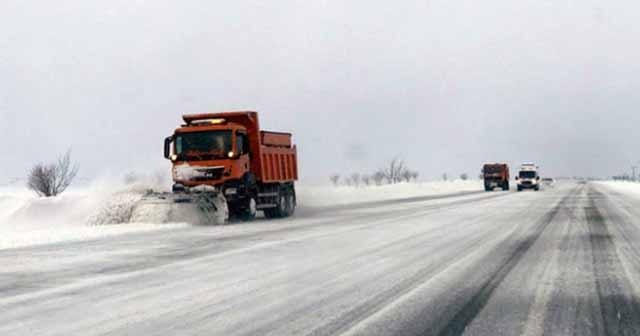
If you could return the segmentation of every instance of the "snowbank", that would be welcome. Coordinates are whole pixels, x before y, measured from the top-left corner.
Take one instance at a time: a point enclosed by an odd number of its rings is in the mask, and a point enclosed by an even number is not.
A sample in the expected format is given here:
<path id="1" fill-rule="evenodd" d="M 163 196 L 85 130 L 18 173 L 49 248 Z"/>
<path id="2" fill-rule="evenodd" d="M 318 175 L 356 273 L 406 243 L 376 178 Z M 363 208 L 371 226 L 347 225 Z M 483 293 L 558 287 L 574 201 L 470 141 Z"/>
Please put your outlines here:
<path id="1" fill-rule="evenodd" d="M 71 188 L 63 194 L 54 198 L 39 198 L 23 187 L 0 187 L 0 249 L 73 240 L 82 240 L 133 232 L 155 230 L 167 230 L 184 227 L 186 223 L 171 223 L 171 225 L 159 225 L 166 216 L 159 210 L 147 207 L 142 210 L 148 210 L 140 215 L 139 202 L 148 189 L 162 190 L 148 181 L 128 185 L 114 182 L 119 179 L 104 178 L 95 181 L 86 186 Z M 431 182 L 415 184 L 402 184 L 356 188 L 350 187 L 297 187 L 298 202 L 301 207 L 318 207 L 397 199 L 421 196 L 482 190 L 481 181 L 453 181 L 451 182 Z M 126 223 L 122 225 L 106 225 Z"/>
<path id="2" fill-rule="evenodd" d="M 616 191 L 637 199 L 640 199 L 640 183 L 620 181 L 599 181 L 601 182 L 596 182 L 597 184 L 608 187 Z"/>
<path id="3" fill-rule="evenodd" d="M 130 213 L 149 185 L 144 181 L 127 185 L 116 183 L 117 179 L 109 178 L 94 180 L 90 185 L 79 187 L 73 187 L 58 197 L 48 198 L 37 197 L 34 193 L 21 186 L 10 186 L 0 187 L 0 249 L 72 240 L 80 240 L 107 236 L 128 232 L 169 229 L 165 226 L 148 224 L 97 226 L 101 224 L 127 223 L 127 213 Z"/>
<path id="4" fill-rule="evenodd" d="M 296 186 L 297 192 L 298 204 L 303 207 L 320 207 L 337 205 L 354 204 L 366 202 L 407 198 L 420 196 L 424 196 L 483 190 L 483 186 L 482 181 L 477 180 L 457 181 L 445 181 L 414 183 L 403 183 L 391 185 L 355 187 L 341 186 L 327 186 L 323 187 L 317 186 L 310 187 L 300 186 Z"/>

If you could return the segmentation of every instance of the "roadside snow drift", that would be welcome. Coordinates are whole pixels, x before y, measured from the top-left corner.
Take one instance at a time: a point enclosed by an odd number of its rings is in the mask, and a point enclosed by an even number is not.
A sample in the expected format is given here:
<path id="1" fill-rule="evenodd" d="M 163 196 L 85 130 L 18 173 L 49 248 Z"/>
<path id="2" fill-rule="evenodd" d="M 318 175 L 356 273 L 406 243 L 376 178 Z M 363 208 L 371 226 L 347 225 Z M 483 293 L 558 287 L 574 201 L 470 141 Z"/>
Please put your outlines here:
<path id="1" fill-rule="evenodd" d="M 0 249 L 73 240 L 82 240 L 139 231 L 179 229 L 190 224 L 202 224 L 201 220 L 186 210 L 146 201 L 144 195 L 149 189 L 162 190 L 162 187 L 148 183 L 139 183 L 127 185 L 114 183 L 112 179 L 101 179 L 86 186 L 71 188 L 60 196 L 51 198 L 39 198 L 24 187 L 0 187 Z M 452 182 L 435 182 L 362 187 L 347 187 L 297 186 L 298 205 L 302 207 L 319 207 L 354 204 L 365 202 L 398 199 L 421 196 L 481 190 L 482 186 L 479 181 L 456 181 Z M 169 223 L 173 225 L 158 225 Z"/>
<path id="2" fill-rule="evenodd" d="M 154 225 L 153 223 L 137 223 L 133 225 L 103 225 L 127 223 L 136 204 L 144 194 L 144 187 L 140 185 L 119 186 L 109 181 L 95 181 L 88 186 L 72 188 L 58 197 L 46 198 L 38 197 L 24 187 L 16 186 L 0 188 L 0 249 L 7 248 L 72 240 L 88 239 L 128 232 L 167 229 L 180 227 L 175 225 L 169 226 Z"/>

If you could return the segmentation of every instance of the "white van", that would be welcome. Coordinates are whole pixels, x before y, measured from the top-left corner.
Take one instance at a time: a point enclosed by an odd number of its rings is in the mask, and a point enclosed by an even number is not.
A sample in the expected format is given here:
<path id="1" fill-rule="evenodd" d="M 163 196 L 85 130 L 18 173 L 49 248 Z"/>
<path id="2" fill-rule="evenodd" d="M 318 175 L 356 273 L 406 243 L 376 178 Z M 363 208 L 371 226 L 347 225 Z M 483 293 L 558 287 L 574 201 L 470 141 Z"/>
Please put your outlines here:
<path id="1" fill-rule="evenodd" d="M 538 172 L 538 168 L 535 164 L 531 163 L 523 163 L 518 174 L 516 177 L 517 185 L 517 190 L 521 191 L 524 189 L 532 189 L 536 191 L 540 191 L 540 177 Z"/>

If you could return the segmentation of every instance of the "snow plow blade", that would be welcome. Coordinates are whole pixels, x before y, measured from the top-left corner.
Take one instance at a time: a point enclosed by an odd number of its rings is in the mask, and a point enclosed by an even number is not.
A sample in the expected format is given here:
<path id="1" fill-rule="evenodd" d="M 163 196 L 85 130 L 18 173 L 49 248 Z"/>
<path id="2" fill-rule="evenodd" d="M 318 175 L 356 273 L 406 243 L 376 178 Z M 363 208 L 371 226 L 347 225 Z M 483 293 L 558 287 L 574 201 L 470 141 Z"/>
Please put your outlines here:
<path id="1" fill-rule="evenodd" d="M 134 208 L 131 215 L 131 222 L 164 223 L 180 222 L 181 223 L 188 223 L 196 225 L 215 225 L 224 224 L 228 221 L 229 215 L 227 202 L 223 195 L 219 193 L 201 193 L 185 194 L 163 193 L 149 193 L 142 198 Z"/>

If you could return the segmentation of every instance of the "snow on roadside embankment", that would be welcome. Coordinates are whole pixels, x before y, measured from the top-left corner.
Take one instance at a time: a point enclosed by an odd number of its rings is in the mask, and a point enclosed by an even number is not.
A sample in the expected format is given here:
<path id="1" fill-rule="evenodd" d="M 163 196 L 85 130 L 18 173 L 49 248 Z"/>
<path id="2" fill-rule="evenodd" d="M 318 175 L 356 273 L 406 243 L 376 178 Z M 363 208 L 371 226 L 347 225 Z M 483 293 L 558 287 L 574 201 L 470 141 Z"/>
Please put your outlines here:
<path id="1" fill-rule="evenodd" d="M 307 206 L 312 207 L 320 207 L 352 204 L 408 198 L 414 197 L 457 193 L 483 190 L 482 182 L 478 180 L 457 181 L 442 181 L 415 183 L 403 183 L 391 185 L 355 187 L 343 186 L 316 186 L 308 187 L 300 185 L 296 187 L 297 191 L 298 204 L 303 207 Z"/>
<path id="2" fill-rule="evenodd" d="M 144 188 L 139 185 L 128 186 L 116 185 L 108 181 L 96 181 L 88 186 L 71 188 L 57 197 L 47 198 L 38 197 L 32 192 L 21 186 L 0 187 L 0 249 L 59 242 L 73 240 L 82 240 L 133 232 L 175 228 L 176 225 L 167 226 L 148 223 L 137 223 L 133 225 L 103 225 L 110 224 L 126 223 L 133 208 L 144 192 Z"/>
<path id="3" fill-rule="evenodd" d="M 140 232 L 158 230 L 169 230 L 183 227 L 188 224 L 171 223 L 171 225 L 160 225 L 153 220 L 163 217 L 151 213 L 146 220 L 132 220 L 133 209 L 149 187 L 149 184 L 125 185 L 114 183 L 108 179 L 94 182 L 87 186 L 71 188 L 60 196 L 52 198 L 39 198 L 22 186 L 0 187 L 0 249 L 61 242 L 75 240 L 83 240 L 134 232 Z M 302 207 L 319 207 L 423 196 L 481 190 L 481 183 L 477 181 L 455 181 L 451 182 L 433 182 L 362 187 L 358 188 L 352 187 L 297 186 L 298 205 Z"/>
<path id="4" fill-rule="evenodd" d="M 623 181 L 600 181 L 595 183 L 604 186 L 621 193 L 636 199 L 640 200 L 640 183 L 631 182 Z"/>

